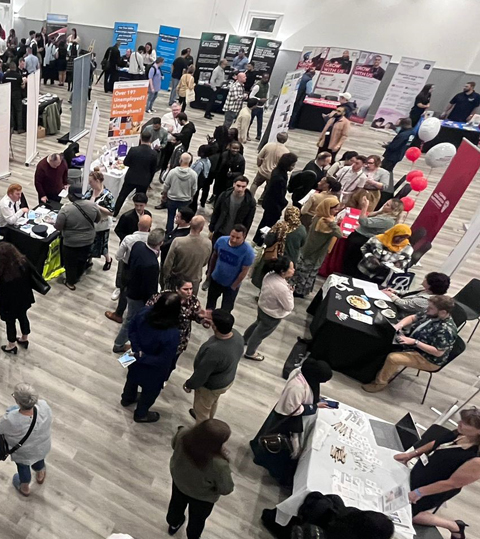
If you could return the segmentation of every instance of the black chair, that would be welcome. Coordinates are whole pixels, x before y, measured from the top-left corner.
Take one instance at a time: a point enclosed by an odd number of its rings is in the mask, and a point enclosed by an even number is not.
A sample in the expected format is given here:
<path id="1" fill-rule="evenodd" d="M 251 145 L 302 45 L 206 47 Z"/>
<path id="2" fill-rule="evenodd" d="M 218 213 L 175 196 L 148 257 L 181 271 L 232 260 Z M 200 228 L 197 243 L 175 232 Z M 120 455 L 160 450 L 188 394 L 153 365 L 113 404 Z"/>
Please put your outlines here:
<path id="1" fill-rule="evenodd" d="M 466 344 L 461 337 L 458 336 L 448 357 L 447 362 L 443 366 L 438 369 L 434 371 L 422 371 L 428 373 L 429 379 L 421 403 L 423 405 L 425 401 L 431 382 L 433 374 L 441 371 L 447 366 L 455 359 L 464 352 L 466 348 Z M 409 367 L 403 367 L 389 382 L 389 384 L 393 382 L 399 375 L 405 371 Z M 421 371 L 422 370 L 418 370 L 417 377 L 418 377 Z"/>
<path id="2" fill-rule="evenodd" d="M 400 180 L 397 181 L 394 186 L 394 192 L 397 192 L 402 185 L 406 182 L 406 175 L 405 175 L 401 177 Z"/>
<path id="3" fill-rule="evenodd" d="M 382 208 L 385 203 L 389 200 L 393 198 L 394 194 L 394 181 L 393 172 L 390 172 L 389 181 L 389 185 L 381 191 L 381 196 L 377 205 L 375 208 L 375 212 L 376 211 Z"/>
<path id="4" fill-rule="evenodd" d="M 457 327 L 458 331 L 459 331 L 465 326 L 467 319 L 467 315 L 464 309 L 459 304 L 455 303 L 453 310 L 451 313 L 451 316 Z"/>
<path id="5" fill-rule="evenodd" d="M 417 264 L 420 260 L 432 247 L 432 243 L 430 242 L 424 242 L 418 249 L 414 250 L 413 254 L 408 267 L 412 267 Z M 417 244 L 418 242 L 420 240 L 417 240 Z"/>
<path id="6" fill-rule="evenodd" d="M 415 248 L 415 245 L 422 239 L 426 236 L 427 232 L 426 228 L 422 227 L 420 227 L 413 231 L 409 241 L 410 241 L 411 246 Z"/>
<path id="7" fill-rule="evenodd" d="M 466 315 L 466 320 L 478 320 L 467 342 L 470 342 L 480 322 L 480 280 L 474 278 L 454 296 L 455 303 L 461 307 L 462 307 Z"/>
<path id="8" fill-rule="evenodd" d="M 408 195 L 412 190 L 411 184 L 407 183 L 395 194 L 395 198 L 401 199 L 402 198 Z"/>

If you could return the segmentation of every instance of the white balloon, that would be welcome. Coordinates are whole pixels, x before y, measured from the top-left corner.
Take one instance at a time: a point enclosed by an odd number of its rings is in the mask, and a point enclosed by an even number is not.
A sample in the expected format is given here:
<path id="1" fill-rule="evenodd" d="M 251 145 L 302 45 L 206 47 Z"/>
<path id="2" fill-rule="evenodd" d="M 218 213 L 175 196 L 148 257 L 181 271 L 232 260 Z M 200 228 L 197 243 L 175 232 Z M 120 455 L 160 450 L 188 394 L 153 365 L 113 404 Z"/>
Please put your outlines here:
<path id="1" fill-rule="evenodd" d="M 425 155 L 425 161 L 427 165 L 433 168 L 447 166 L 455 155 L 456 153 L 456 148 L 453 144 L 449 143 L 440 143 L 431 148 Z"/>
<path id="2" fill-rule="evenodd" d="M 441 126 L 441 122 L 438 118 L 431 117 L 423 121 L 419 129 L 418 134 L 419 138 L 424 142 L 428 142 L 434 139 L 438 134 L 440 130 Z"/>

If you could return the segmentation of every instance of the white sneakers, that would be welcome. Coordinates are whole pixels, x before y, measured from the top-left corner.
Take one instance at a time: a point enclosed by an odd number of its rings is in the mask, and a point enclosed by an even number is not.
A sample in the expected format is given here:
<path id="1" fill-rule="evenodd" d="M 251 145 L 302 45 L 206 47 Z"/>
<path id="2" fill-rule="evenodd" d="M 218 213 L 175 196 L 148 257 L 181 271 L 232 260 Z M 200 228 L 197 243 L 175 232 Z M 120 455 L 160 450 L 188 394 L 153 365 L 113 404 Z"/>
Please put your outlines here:
<path id="1" fill-rule="evenodd" d="M 111 296 L 111 300 L 113 301 L 117 301 L 119 298 L 121 292 L 119 288 L 116 288 L 112 294 Z"/>

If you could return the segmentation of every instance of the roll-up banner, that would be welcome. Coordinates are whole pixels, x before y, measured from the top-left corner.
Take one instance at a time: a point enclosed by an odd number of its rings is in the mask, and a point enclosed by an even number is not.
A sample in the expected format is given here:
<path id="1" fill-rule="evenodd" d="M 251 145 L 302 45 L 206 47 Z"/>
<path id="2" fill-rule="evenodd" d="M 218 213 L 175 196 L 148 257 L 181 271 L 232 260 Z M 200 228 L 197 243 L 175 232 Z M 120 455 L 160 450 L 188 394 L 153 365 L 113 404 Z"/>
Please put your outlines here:
<path id="1" fill-rule="evenodd" d="M 92 112 L 90 127 L 89 132 L 89 138 L 87 146 L 87 150 L 85 156 L 85 161 L 83 171 L 83 192 L 85 193 L 88 188 L 88 180 L 90 171 L 90 167 L 92 162 L 95 143 L 100 117 L 100 113 L 97 101 L 95 103 Z"/>
<path id="2" fill-rule="evenodd" d="M 351 121 L 362 124 L 365 122 L 365 119 L 391 59 L 391 55 L 384 54 L 366 51 L 361 51 L 357 63 L 353 69 L 351 78 L 346 90 L 352 95 L 351 101 L 356 103 L 357 107 L 356 111 L 350 118 Z"/>
<path id="3" fill-rule="evenodd" d="M 303 69 L 292 72 L 288 72 L 285 77 L 280 94 L 277 101 L 273 115 L 268 142 L 276 142 L 277 134 L 288 131 L 288 129 L 298 89 L 298 84 L 304 73 Z"/>
<path id="4" fill-rule="evenodd" d="M 269 39 L 257 38 L 256 40 L 254 49 L 250 60 L 255 62 L 255 72 L 257 73 L 257 77 L 260 78 L 265 73 L 271 74 L 273 70 L 282 42 Z"/>
<path id="5" fill-rule="evenodd" d="M 10 119 L 11 109 L 10 105 L 11 101 L 11 83 L 10 83 L 0 85 L 0 179 L 6 178 L 10 176 L 9 160 L 10 142 Z"/>
<path id="6" fill-rule="evenodd" d="M 38 154 L 37 147 L 37 133 L 38 125 L 39 103 L 39 93 L 41 73 L 39 69 L 30 74 L 27 79 L 27 122 L 26 145 L 26 154 L 25 165 L 28 167 Z"/>
<path id="7" fill-rule="evenodd" d="M 89 132 L 85 128 L 89 84 L 91 68 L 91 53 L 80 56 L 74 59 L 73 84 L 72 105 L 69 136 L 70 140 L 75 141 L 79 140 Z"/>
<path id="8" fill-rule="evenodd" d="M 127 49 L 136 50 L 136 42 L 137 38 L 138 24 L 136 23 L 115 22 L 112 43 L 112 45 L 118 41 L 120 44 L 119 48 L 121 55 L 125 55 Z"/>
<path id="9" fill-rule="evenodd" d="M 164 57 L 164 63 L 162 67 L 163 78 L 161 86 L 162 90 L 168 90 L 170 85 L 172 65 L 176 57 L 179 37 L 180 33 L 180 28 L 165 26 L 161 25 L 159 31 L 156 52 L 157 57 Z"/>
<path id="10" fill-rule="evenodd" d="M 350 78 L 352 72 L 361 51 L 341 48 L 330 48 L 321 69 L 320 75 L 317 80 L 315 87 L 314 94 L 317 96 L 329 99 L 337 99 L 340 92 L 344 92 Z"/>
<path id="11" fill-rule="evenodd" d="M 48 36 L 54 36 L 57 42 L 61 37 L 66 35 L 67 31 L 68 19 L 68 15 L 47 13 L 46 19 L 47 33 Z"/>
<path id="12" fill-rule="evenodd" d="M 201 36 L 200 46 L 198 52 L 196 66 L 197 70 L 195 78 L 200 82 L 204 83 L 208 83 L 213 71 L 221 59 L 226 37 L 226 34 L 219 33 L 203 32 Z"/>
<path id="13" fill-rule="evenodd" d="M 400 118 L 408 117 L 411 108 L 414 104 L 415 98 L 425 84 L 435 64 L 433 61 L 402 57 L 393 77 L 373 120 L 372 127 L 377 128 L 394 130 L 397 122 Z"/>
<path id="14" fill-rule="evenodd" d="M 255 39 L 254 37 L 246 36 L 230 35 L 228 39 L 226 50 L 224 56 L 224 58 L 228 60 L 229 64 L 231 64 L 233 60 L 237 55 L 240 49 L 244 49 L 246 57 L 249 59 Z"/>
<path id="15" fill-rule="evenodd" d="M 142 122 L 144 117 L 149 83 L 146 79 L 137 81 L 128 81 L 115 83 L 112 99 L 110 117 L 108 129 L 108 146 L 111 148 L 117 146 L 122 142 L 130 146 L 138 145 Z"/>
<path id="16" fill-rule="evenodd" d="M 320 74 L 324 63 L 328 54 L 329 47 L 304 47 L 301 53 L 299 61 L 297 65 L 297 70 L 301 69 L 301 70 L 305 71 L 313 67 L 317 73 L 313 79 L 312 78 L 314 87 L 315 87 L 318 77 Z"/>

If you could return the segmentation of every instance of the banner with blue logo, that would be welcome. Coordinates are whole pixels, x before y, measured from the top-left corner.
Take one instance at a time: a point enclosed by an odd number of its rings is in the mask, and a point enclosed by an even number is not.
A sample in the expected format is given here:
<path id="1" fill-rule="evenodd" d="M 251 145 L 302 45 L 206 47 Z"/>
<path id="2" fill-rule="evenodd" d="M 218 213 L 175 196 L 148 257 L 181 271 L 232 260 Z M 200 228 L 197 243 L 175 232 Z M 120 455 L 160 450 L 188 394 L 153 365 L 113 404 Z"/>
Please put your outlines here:
<path id="1" fill-rule="evenodd" d="M 125 55 L 127 49 L 136 50 L 136 45 L 138 25 L 137 23 L 133 23 L 115 22 L 113 36 L 112 45 L 118 41 L 120 44 L 119 48 L 121 55 Z"/>
<path id="2" fill-rule="evenodd" d="M 170 84 L 171 78 L 172 65 L 176 57 L 179 36 L 180 32 L 180 28 L 171 27 L 161 25 L 159 31 L 156 52 L 157 58 L 160 56 L 164 58 L 164 63 L 161 69 L 164 76 L 161 86 L 162 90 L 168 90 Z"/>

